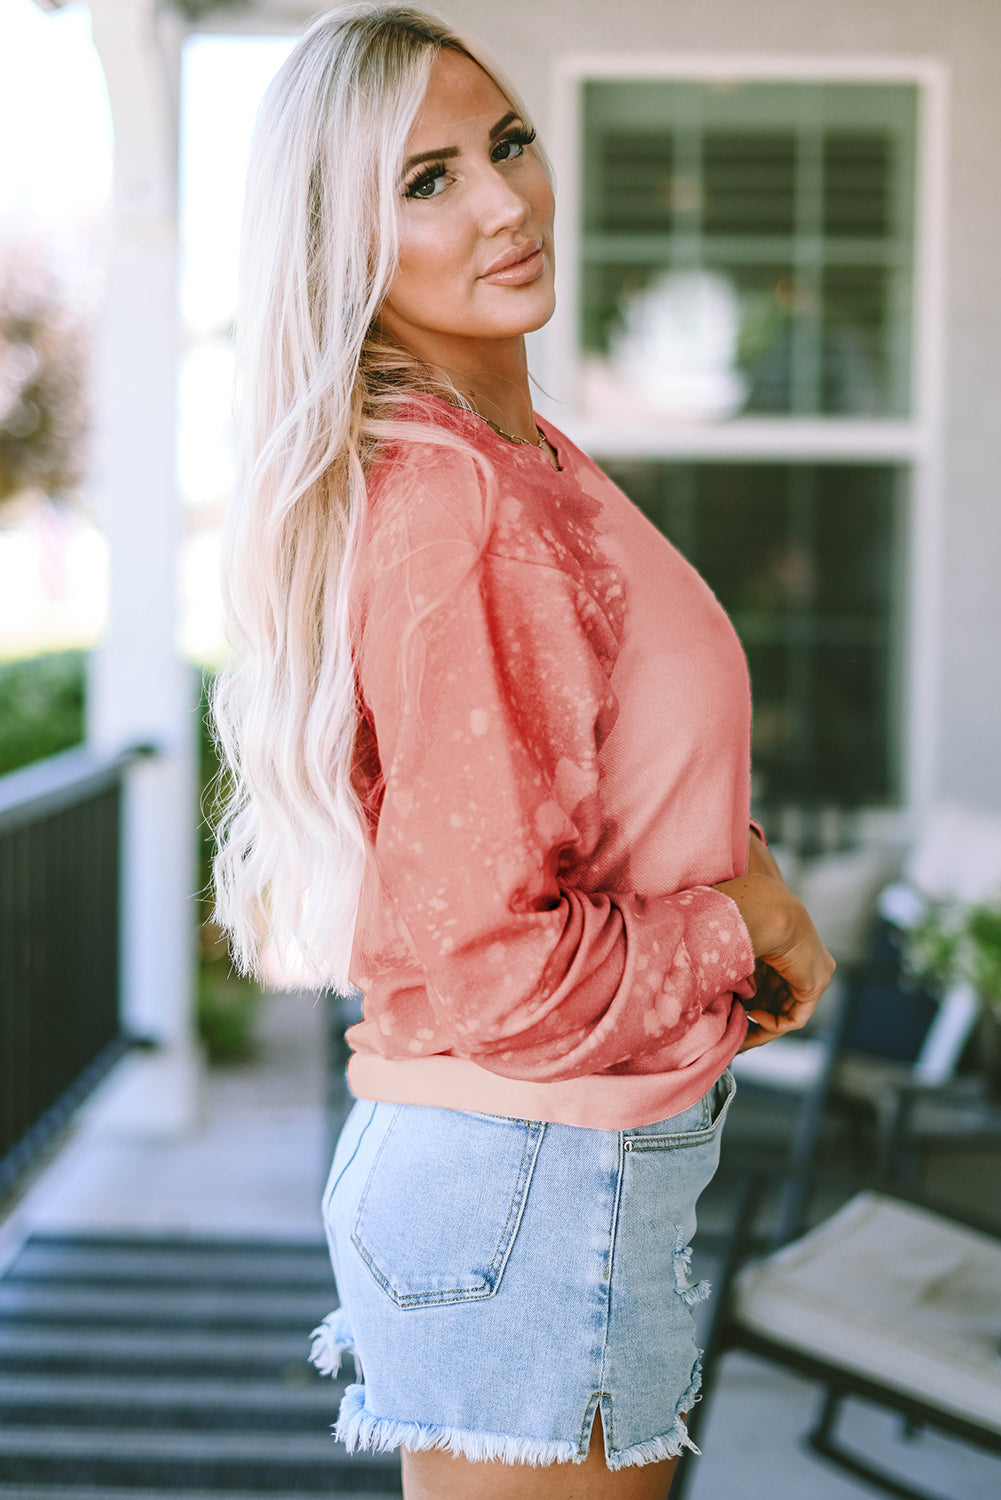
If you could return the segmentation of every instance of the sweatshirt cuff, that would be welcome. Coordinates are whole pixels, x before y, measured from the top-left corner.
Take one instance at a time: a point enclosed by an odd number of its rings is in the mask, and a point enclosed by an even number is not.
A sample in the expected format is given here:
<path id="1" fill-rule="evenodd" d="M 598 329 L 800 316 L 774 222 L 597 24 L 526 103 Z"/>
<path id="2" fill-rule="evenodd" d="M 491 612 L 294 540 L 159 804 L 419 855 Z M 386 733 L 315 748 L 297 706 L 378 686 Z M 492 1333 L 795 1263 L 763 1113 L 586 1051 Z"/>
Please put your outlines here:
<path id="1" fill-rule="evenodd" d="M 729 940 L 728 965 L 733 982 L 729 987 L 742 998 L 754 993 L 753 979 L 756 962 L 751 936 L 737 903 L 723 892 L 714 892 L 727 903 L 728 912 L 734 926 L 726 933 Z"/>
<path id="2" fill-rule="evenodd" d="M 745 993 L 755 967 L 755 957 L 750 934 L 737 903 L 725 893 L 710 887 L 704 893 L 712 898 L 700 911 L 697 920 L 692 922 L 686 938 L 688 949 L 698 972 L 696 983 L 702 997 L 715 996 L 728 989 L 739 994 Z"/>

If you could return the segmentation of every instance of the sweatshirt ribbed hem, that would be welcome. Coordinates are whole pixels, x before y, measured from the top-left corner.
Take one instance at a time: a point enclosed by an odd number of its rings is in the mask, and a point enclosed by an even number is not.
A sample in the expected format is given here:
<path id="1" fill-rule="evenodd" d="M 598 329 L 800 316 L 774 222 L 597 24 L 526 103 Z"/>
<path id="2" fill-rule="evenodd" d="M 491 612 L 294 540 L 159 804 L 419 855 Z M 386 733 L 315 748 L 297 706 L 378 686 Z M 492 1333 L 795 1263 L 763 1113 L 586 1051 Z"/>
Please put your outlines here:
<path id="1" fill-rule="evenodd" d="M 536 1082 L 501 1077 L 466 1059 L 443 1055 L 412 1059 L 387 1059 L 371 1053 L 355 1052 L 350 1059 L 346 1077 L 356 1098 L 442 1107 L 609 1130 L 631 1129 L 668 1118 L 701 1099 L 737 1053 L 747 1029 L 746 1013 L 736 1000 L 724 1035 L 689 1066 L 654 1074 L 595 1075 L 578 1079 Z"/>

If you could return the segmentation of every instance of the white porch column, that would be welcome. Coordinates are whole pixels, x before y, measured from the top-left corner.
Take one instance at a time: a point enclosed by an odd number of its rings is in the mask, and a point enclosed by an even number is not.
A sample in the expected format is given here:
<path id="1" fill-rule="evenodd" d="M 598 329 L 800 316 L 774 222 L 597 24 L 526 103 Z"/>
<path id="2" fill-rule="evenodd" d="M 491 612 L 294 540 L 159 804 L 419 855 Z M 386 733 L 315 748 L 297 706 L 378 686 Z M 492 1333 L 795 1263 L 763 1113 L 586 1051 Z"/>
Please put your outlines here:
<path id="1" fill-rule="evenodd" d="M 197 1066 L 192 1037 L 196 864 L 195 698 L 193 669 L 179 655 L 177 619 L 181 515 L 175 483 L 175 370 L 176 356 L 178 63 L 181 33 L 151 0 L 91 0 L 94 38 L 106 73 L 115 129 L 113 244 L 100 350 L 96 467 L 110 549 L 110 629 L 105 643 L 92 656 L 88 711 L 89 742 L 102 752 L 145 741 L 162 753 L 132 770 L 127 790 L 123 922 L 124 1023 L 129 1030 L 156 1038 L 165 1047 L 159 1056 L 130 1059 L 125 1070 L 148 1075 L 127 1091 L 143 1122 L 182 1127 L 193 1117 Z"/>

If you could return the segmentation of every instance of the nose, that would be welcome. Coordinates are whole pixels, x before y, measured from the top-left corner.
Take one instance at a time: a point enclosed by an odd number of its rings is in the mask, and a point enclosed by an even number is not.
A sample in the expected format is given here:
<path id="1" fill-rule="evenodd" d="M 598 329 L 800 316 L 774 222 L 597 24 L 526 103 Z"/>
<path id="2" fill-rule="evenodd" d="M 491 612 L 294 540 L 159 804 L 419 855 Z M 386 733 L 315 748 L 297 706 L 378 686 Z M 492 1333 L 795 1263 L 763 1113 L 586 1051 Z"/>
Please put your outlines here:
<path id="1" fill-rule="evenodd" d="M 491 164 L 485 167 L 478 189 L 478 216 L 483 235 L 490 236 L 508 228 L 518 228 L 525 224 L 531 215 L 531 206 L 526 196 L 517 190 L 502 169 Z"/>

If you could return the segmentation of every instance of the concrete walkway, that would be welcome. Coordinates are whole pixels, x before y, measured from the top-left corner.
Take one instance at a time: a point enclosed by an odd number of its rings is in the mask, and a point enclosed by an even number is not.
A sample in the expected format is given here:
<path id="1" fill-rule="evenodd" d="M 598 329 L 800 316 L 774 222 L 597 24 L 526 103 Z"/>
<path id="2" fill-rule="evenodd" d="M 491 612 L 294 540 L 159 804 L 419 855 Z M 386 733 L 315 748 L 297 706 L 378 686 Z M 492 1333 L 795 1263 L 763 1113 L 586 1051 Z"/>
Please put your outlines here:
<path id="1" fill-rule="evenodd" d="M 171 1077 L 159 1074 L 157 1060 L 137 1052 L 124 1060 L 82 1111 L 70 1136 L 25 1191 L 0 1228 L 0 1248 L 33 1230 L 146 1231 L 323 1239 L 319 1202 L 329 1161 L 329 1127 L 324 1108 L 326 1085 L 324 1005 L 303 994 L 275 994 L 264 999 L 257 1023 L 258 1057 L 251 1063 L 214 1068 L 203 1073 L 195 1125 L 175 1127 L 167 1109 L 146 1108 L 146 1123 L 135 1128 L 135 1096 L 170 1087 Z"/>
<path id="2" fill-rule="evenodd" d="M 0 1267 L 31 1230 L 110 1232 L 145 1231 L 321 1240 L 319 1201 L 332 1147 L 326 1110 L 325 1012 L 311 997 L 293 994 L 270 996 L 262 1007 L 258 1029 L 259 1057 L 251 1064 L 211 1070 L 204 1076 L 199 1124 L 186 1132 L 129 1135 L 121 1101 L 143 1083 L 115 1078 L 90 1104 L 71 1135 L 26 1190 L 0 1226 Z M 807 1384 L 744 1356 L 729 1356 L 715 1397 L 691 1500 L 854 1500 L 873 1493 L 801 1449 L 801 1438 L 811 1425 L 819 1393 Z M 853 1408 L 849 1433 L 858 1448 L 951 1500 L 982 1500 L 1001 1492 L 1001 1462 L 931 1435 L 906 1440 L 895 1423 L 869 1409 Z"/>

